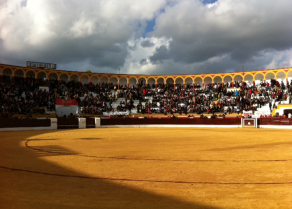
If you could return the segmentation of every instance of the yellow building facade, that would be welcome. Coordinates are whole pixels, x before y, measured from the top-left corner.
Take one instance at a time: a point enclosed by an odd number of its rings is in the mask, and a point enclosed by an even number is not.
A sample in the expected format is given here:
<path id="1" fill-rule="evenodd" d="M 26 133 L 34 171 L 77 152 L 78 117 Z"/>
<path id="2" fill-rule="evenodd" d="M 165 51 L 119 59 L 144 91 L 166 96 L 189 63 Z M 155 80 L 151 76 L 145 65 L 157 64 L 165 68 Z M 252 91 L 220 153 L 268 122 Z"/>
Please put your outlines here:
<path id="1" fill-rule="evenodd" d="M 137 85 L 141 83 L 149 85 L 166 84 L 179 84 L 184 85 L 188 84 L 193 85 L 199 84 L 203 86 L 208 83 L 208 84 L 232 82 L 238 81 L 239 82 L 244 81 L 250 84 L 254 83 L 256 84 L 262 81 L 268 81 L 271 79 L 275 79 L 279 81 L 284 81 L 285 84 L 292 80 L 292 68 L 271 69 L 263 70 L 239 72 L 208 74 L 191 74 L 183 75 L 179 74 L 173 75 L 151 75 L 117 74 L 92 73 L 71 71 L 47 69 L 33 68 L 10 65 L 0 64 L 0 74 L 2 79 L 3 75 L 12 77 L 23 77 L 44 78 L 47 80 L 69 81 L 73 80 L 85 83 L 101 84 L 102 83 L 110 83 L 117 84 L 120 88 L 120 85 L 126 85 L 128 86 Z"/>

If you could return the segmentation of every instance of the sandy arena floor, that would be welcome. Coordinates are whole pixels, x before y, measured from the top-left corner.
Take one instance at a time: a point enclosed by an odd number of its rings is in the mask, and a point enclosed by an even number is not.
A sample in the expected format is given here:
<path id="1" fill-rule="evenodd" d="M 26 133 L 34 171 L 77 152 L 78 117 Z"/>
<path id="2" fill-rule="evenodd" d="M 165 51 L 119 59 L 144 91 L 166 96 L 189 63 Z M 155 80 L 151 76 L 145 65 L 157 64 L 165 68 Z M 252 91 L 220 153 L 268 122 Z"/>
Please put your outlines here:
<path id="1" fill-rule="evenodd" d="M 15 208 L 19 209 L 74 208 L 85 208 L 168 209 L 175 208 L 180 209 L 203 208 L 215 209 L 242 208 L 250 209 L 259 208 L 292 208 L 292 130 L 234 129 L 151 128 L 107 128 L 101 129 L 67 130 L 45 131 L 0 132 L 0 209 L 6 209 Z"/>

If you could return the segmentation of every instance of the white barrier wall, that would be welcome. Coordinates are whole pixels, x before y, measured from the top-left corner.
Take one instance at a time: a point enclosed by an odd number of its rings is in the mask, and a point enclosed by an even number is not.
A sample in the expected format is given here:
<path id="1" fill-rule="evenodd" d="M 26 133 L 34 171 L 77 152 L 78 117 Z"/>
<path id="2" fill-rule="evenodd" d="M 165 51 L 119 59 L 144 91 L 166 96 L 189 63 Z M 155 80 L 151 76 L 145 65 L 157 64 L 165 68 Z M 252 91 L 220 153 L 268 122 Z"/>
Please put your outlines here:
<path id="1" fill-rule="evenodd" d="M 53 129 L 57 129 L 57 118 L 51 118 L 51 127 L 49 128 Z"/>
<path id="2" fill-rule="evenodd" d="M 78 118 L 79 125 L 79 129 L 85 129 L 86 127 L 86 118 Z"/>
<path id="3" fill-rule="evenodd" d="M 100 128 L 101 124 L 101 119 L 99 118 L 95 118 L 95 128 Z"/>

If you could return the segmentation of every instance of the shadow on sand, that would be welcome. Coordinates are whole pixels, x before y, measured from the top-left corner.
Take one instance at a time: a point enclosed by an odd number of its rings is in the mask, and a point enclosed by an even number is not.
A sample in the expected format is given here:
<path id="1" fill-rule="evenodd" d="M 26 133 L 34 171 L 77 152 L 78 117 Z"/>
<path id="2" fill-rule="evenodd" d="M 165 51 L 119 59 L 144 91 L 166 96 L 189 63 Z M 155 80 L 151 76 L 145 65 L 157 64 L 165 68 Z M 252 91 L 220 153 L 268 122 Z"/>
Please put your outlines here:
<path id="1" fill-rule="evenodd" d="M 79 208 L 107 208 L 111 209 L 116 208 L 120 208 L 131 209 L 135 208 L 144 209 L 168 209 L 172 208 L 183 209 L 192 209 L 197 208 L 216 209 L 215 207 L 182 201 L 171 197 L 156 194 L 143 190 L 144 183 L 139 184 L 139 189 L 130 186 L 123 182 L 119 184 L 117 182 L 99 179 L 94 179 L 86 178 L 86 176 L 82 171 L 78 172 L 43 160 L 41 158 L 43 154 L 36 150 L 30 149 L 24 146 L 25 140 L 32 136 L 44 133 L 49 133 L 49 131 L 37 132 L 30 131 L 14 137 L 14 132 L 1 133 L 0 142 L 2 146 L 0 148 L 0 208 L 6 209 L 13 208 L 31 208 L 43 208 L 41 209 L 52 208 L 72 209 Z M 61 152 L 65 155 L 72 152 L 56 146 L 48 146 L 49 150 Z M 85 176 L 85 178 L 67 177 L 70 176 Z M 155 183 L 157 188 L 161 185 L 159 183 Z M 63 130 L 52 131 L 53 132 L 65 131 Z M 62 175 L 49 175 L 58 173 Z"/>

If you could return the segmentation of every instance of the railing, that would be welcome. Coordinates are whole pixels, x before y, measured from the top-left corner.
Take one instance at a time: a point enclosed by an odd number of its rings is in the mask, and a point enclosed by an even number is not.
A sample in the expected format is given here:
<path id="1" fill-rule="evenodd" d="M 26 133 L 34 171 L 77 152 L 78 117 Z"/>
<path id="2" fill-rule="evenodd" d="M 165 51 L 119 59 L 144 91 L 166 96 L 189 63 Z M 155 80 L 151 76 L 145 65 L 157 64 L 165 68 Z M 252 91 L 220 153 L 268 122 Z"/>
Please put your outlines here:
<path id="1" fill-rule="evenodd" d="M 58 118 L 57 125 L 58 123 L 57 128 L 60 129 L 77 129 L 78 127 L 78 118 Z"/>
<path id="2" fill-rule="evenodd" d="M 218 125 L 236 125 L 241 126 L 241 118 L 220 118 L 212 119 L 190 118 L 108 118 L 110 119 L 101 118 L 100 122 L 102 126 L 105 125 Z M 51 119 L 8 119 L 0 118 L 0 128 L 13 128 L 30 127 L 51 127 Z M 258 125 L 292 126 L 292 119 L 286 118 L 259 118 L 258 121 Z M 75 129 L 79 128 L 78 118 L 58 118 L 57 125 L 57 129 Z M 86 128 L 95 128 L 95 118 L 86 118 Z"/>
<path id="3" fill-rule="evenodd" d="M 292 119 L 290 118 L 260 118 L 260 125 L 292 125 Z"/>
<path id="4" fill-rule="evenodd" d="M 141 118 L 113 118 L 111 119 L 101 119 L 101 125 L 159 125 L 157 124 L 164 125 L 239 125 L 241 124 L 241 120 L 240 118 L 208 119 L 183 118 L 145 118 L 147 119 Z"/>
<path id="5" fill-rule="evenodd" d="M 0 121 L 0 128 L 11 128 L 28 127 L 50 127 L 51 125 L 51 120 L 49 119 L 26 119 L 28 118 L 22 119 L 9 119 L 1 118 Z"/>

